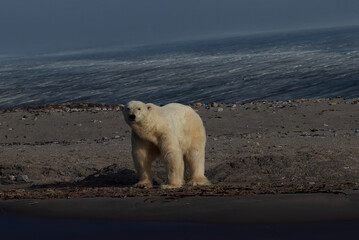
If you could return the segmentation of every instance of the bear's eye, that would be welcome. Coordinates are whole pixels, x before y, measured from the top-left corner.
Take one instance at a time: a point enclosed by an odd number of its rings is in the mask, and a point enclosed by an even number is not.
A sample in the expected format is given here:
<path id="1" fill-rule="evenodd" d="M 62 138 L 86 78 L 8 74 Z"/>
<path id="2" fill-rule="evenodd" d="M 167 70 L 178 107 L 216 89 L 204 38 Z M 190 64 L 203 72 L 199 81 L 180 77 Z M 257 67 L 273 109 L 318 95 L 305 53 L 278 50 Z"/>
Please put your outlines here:
<path id="1" fill-rule="evenodd" d="M 141 111 L 141 108 L 138 108 L 139 111 Z"/>
<path id="2" fill-rule="evenodd" d="M 126 110 L 129 111 L 131 109 L 127 107 Z"/>

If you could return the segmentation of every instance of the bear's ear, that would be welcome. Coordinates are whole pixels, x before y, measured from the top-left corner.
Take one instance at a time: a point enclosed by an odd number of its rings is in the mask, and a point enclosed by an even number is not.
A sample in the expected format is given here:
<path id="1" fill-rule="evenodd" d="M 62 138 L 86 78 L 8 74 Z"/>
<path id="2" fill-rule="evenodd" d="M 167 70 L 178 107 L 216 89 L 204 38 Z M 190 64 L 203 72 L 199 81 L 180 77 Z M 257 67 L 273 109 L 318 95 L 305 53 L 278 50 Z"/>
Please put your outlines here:
<path id="1" fill-rule="evenodd" d="M 154 104 L 148 103 L 150 104 L 146 104 L 148 110 L 151 110 L 152 109 L 152 105 Z"/>

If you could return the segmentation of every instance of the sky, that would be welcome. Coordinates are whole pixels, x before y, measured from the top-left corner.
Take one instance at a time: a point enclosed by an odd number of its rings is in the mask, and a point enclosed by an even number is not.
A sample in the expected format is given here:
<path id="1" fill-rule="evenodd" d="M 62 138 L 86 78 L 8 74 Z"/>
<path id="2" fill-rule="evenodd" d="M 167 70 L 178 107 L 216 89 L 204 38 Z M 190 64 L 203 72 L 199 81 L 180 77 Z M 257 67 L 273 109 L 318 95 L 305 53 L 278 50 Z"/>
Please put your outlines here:
<path id="1" fill-rule="evenodd" d="M 220 37 L 230 34 L 246 34 L 262 32 L 345 26 L 359 25 L 359 0 L 353 0 L 0 0 L 0 54 L 19 54 L 41 52 L 51 52 L 92 48 L 123 47 L 132 45 L 156 43 L 179 40 L 186 40 L 210 37 Z"/>

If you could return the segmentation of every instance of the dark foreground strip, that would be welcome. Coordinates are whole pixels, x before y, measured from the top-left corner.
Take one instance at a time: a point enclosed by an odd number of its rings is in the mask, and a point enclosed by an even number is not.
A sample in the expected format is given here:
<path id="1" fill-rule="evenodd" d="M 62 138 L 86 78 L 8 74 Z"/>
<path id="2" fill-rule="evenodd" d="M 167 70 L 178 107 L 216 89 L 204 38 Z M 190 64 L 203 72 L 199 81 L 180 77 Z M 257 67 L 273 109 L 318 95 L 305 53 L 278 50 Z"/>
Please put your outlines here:
<path id="1" fill-rule="evenodd" d="M 168 190 L 157 187 L 149 189 L 143 189 L 131 187 L 69 187 L 20 189 L 6 190 L 0 192 L 0 199 L 4 200 L 21 199 L 35 199 L 82 198 L 105 197 L 121 198 L 151 196 L 159 196 L 173 198 L 179 198 L 195 196 L 245 196 L 261 194 L 283 194 L 306 193 L 324 193 L 345 194 L 343 190 L 359 190 L 359 184 L 355 183 L 345 183 L 347 184 L 315 185 L 290 185 L 278 184 L 256 185 L 256 184 L 244 186 L 245 185 L 235 185 L 219 186 L 214 185 L 210 186 L 192 187 L 187 186 L 177 189 Z"/>

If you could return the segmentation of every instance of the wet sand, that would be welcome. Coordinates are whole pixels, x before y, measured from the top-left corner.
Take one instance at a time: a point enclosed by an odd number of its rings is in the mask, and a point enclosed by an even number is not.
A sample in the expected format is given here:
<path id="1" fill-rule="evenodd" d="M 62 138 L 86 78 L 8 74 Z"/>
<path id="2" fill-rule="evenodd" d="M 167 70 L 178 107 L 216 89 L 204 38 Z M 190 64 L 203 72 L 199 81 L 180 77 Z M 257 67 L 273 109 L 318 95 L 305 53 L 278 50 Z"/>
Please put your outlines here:
<path id="1" fill-rule="evenodd" d="M 32 199 L 0 201 L 0 207 L 4 212 L 8 212 L 33 216 L 52 218 L 88 219 L 135 222 L 183 222 L 213 224 L 294 224 L 324 222 L 359 222 L 359 191 L 351 191 L 341 194 L 289 194 L 244 196 L 238 197 L 196 196 L 182 198 L 157 196 L 153 197 L 113 198 L 56 199 L 46 200 Z"/>
<path id="2" fill-rule="evenodd" d="M 116 236 L 122 239 L 166 239 L 170 236 L 174 239 L 302 239 L 356 239 L 359 233 L 359 191 L 350 191 L 342 194 L 296 194 L 264 195 L 233 197 L 187 197 L 183 198 L 165 197 L 101 198 L 54 199 L 38 200 L 33 199 L 0 201 L 0 223 L 3 229 L 2 236 L 7 238 L 48 239 L 51 235 L 51 239 L 76 238 L 96 239 Z M 21 225 L 22 231 L 13 231 Z"/>

